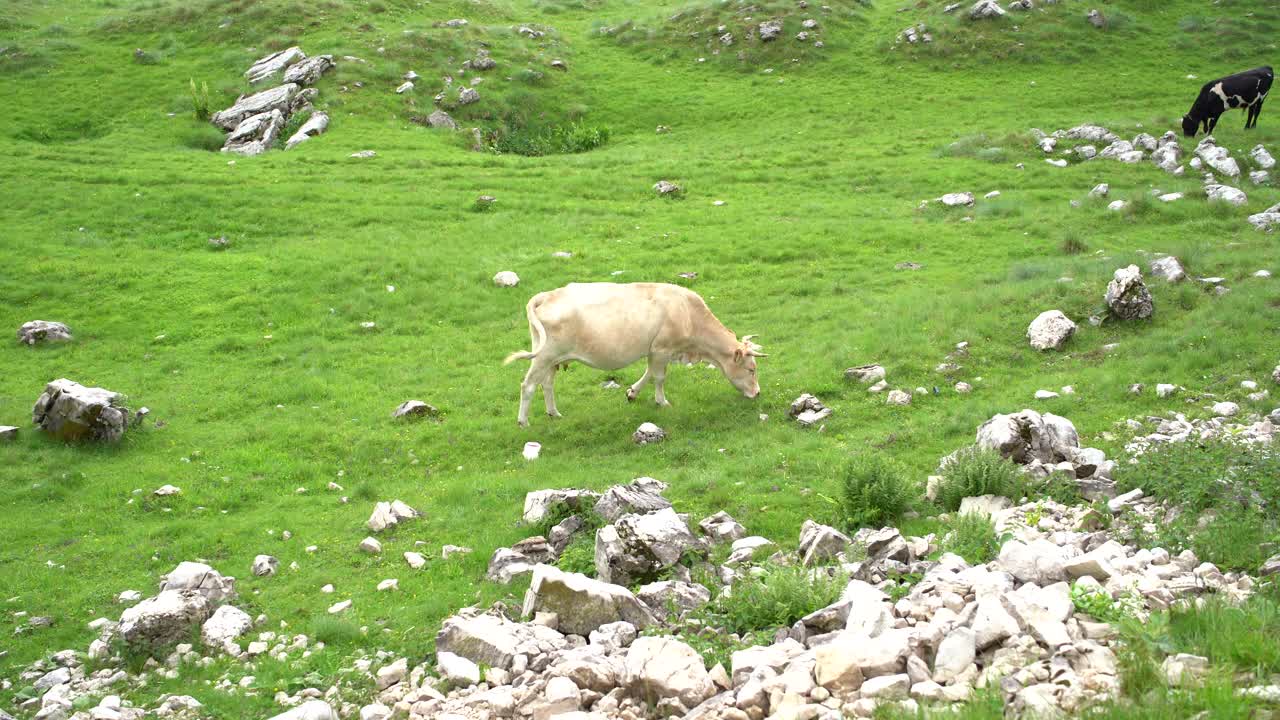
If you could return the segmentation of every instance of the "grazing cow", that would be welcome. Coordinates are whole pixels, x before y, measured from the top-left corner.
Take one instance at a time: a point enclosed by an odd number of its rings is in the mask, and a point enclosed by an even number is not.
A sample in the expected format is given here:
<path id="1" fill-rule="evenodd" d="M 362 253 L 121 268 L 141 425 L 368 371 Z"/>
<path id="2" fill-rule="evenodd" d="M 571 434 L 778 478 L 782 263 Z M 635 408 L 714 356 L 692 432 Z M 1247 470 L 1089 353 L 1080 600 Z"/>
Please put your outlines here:
<path id="1" fill-rule="evenodd" d="M 1191 109 L 1182 119 L 1184 134 L 1188 137 L 1194 137 L 1201 126 L 1206 133 L 1212 133 L 1220 116 L 1229 109 L 1246 108 L 1247 114 L 1245 129 L 1255 127 L 1265 99 L 1272 84 L 1273 72 L 1271 66 L 1263 66 L 1212 81 L 1204 85 Z"/>
<path id="2" fill-rule="evenodd" d="M 533 360 L 522 384 L 518 423 L 526 427 L 530 402 L 538 385 L 542 385 L 547 414 L 559 418 L 554 396 L 554 377 L 559 366 L 576 361 L 601 370 L 621 369 L 644 357 L 649 361 L 644 375 L 628 389 L 627 398 L 632 401 L 651 379 L 655 385 L 657 405 L 669 406 L 663 390 L 668 362 L 689 362 L 706 360 L 717 366 L 731 383 L 749 399 L 759 395 L 755 357 L 766 357 L 748 335 L 740 340 L 719 322 L 699 295 L 678 285 L 651 283 L 575 283 L 533 296 L 526 308 L 533 350 L 511 353 L 503 363 L 524 359 Z"/>

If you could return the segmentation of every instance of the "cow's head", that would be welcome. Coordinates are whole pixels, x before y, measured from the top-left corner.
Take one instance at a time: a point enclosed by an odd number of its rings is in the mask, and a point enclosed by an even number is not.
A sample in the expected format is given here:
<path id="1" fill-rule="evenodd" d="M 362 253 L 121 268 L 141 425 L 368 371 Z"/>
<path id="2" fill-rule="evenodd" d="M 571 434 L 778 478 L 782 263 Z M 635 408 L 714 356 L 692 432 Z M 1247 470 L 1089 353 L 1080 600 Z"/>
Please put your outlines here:
<path id="1" fill-rule="evenodd" d="M 1189 114 L 1182 117 L 1182 126 L 1185 137 L 1195 137 L 1198 127 L 1199 121 L 1195 120 Z"/>
<path id="2" fill-rule="evenodd" d="M 760 351 L 762 348 L 750 340 L 753 336 L 749 335 L 744 337 L 736 345 L 730 362 L 720 363 L 720 368 L 728 380 L 741 392 L 748 398 L 754 398 L 759 394 L 760 388 L 756 375 L 757 369 L 755 358 L 768 356 Z"/>

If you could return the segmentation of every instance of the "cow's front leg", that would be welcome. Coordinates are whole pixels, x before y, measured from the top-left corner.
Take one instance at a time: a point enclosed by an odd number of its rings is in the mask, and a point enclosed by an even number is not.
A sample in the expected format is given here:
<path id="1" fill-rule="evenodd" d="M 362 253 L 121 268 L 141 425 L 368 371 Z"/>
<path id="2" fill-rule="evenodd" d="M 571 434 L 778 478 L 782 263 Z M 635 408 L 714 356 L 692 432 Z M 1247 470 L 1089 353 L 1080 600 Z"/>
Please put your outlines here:
<path id="1" fill-rule="evenodd" d="M 653 375 L 655 387 L 655 397 L 657 405 L 664 407 L 671 406 L 665 396 L 665 382 L 667 366 L 666 360 L 651 360 L 649 369 L 649 373 Z"/>
<path id="2" fill-rule="evenodd" d="M 627 401 L 633 401 L 637 398 L 639 393 L 649 381 L 651 378 L 652 365 L 650 365 L 640 379 L 630 387 L 627 392 Z"/>
<path id="3" fill-rule="evenodd" d="M 562 417 L 556 406 L 554 391 L 554 381 L 557 370 L 557 366 L 552 366 L 546 375 L 542 383 L 546 412 L 550 417 L 557 418 Z"/>

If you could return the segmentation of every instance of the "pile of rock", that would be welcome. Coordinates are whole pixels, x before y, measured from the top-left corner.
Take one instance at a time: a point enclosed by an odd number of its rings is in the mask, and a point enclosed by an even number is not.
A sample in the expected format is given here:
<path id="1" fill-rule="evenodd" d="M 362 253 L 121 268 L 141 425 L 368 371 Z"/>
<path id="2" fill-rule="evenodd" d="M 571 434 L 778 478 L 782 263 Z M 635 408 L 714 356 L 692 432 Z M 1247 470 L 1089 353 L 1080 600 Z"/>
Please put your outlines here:
<path id="1" fill-rule="evenodd" d="M 293 114 L 310 111 L 310 117 L 286 143 L 286 150 L 326 131 L 329 121 L 327 113 L 315 110 L 310 104 L 319 92 L 310 86 L 335 65 L 332 54 L 309 57 L 297 46 L 261 58 L 246 71 L 245 76 L 252 85 L 278 80 L 283 84 L 253 94 L 240 96 L 232 107 L 213 114 L 212 123 L 229 133 L 222 150 L 248 156 L 258 155 L 272 148 Z"/>
<path id="2" fill-rule="evenodd" d="M 401 522 L 421 516 L 421 513 L 400 500 L 388 502 L 377 502 L 366 526 L 374 532 L 380 532 L 396 526 Z"/>
<path id="3" fill-rule="evenodd" d="M 1198 442 L 1213 440 L 1246 445 L 1269 446 L 1280 433 L 1280 408 L 1276 408 L 1266 417 L 1255 417 L 1249 422 L 1233 422 L 1223 415 L 1202 419 L 1189 419 L 1182 413 L 1170 413 L 1168 417 L 1151 416 L 1144 421 L 1132 419 L 1125 422 L 1126 428 L 1137 433 L 1141 433 L 1150 426 L 1154 426 L 1154 431 L 1143 434 L 1135 434 L 1125 445 L 1125 453 L 1134 458 L 1140 457 L 1149 451 L 1164 445 L 1191 441 Z"/>
<path id="4" fill-rule="evenodd" d="M 811 427 L 820 423 L 829 417 L 833 413 L 832 409 L 826 406 L 816 397 L 808 393 L 804 393 L 789 406 L 789 415 L 793 418 L 803 427 Z"/>

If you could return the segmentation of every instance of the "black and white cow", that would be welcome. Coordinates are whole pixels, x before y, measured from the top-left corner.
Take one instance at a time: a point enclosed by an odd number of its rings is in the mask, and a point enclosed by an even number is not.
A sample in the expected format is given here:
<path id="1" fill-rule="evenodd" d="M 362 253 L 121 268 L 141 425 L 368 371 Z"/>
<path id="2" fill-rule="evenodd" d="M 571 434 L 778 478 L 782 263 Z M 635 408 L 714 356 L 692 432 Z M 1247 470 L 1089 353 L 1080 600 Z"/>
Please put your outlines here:
<path id="1" fill-rule="evenodd" d="M 1220 116 L 1229 109 L 1242 108 L 1247 109 L 1246 129 L 1256 126 L 1257 119 L 1272 84 L 1273 72 L 1271 66 L 1263 66 L 1212 81 L 1204 85 L 1191 109 L 1182 119 L 1184 134 L 1188 137 L 1194 137 L 1202 125 L 1206 133 L 1212 133 Z"/>

